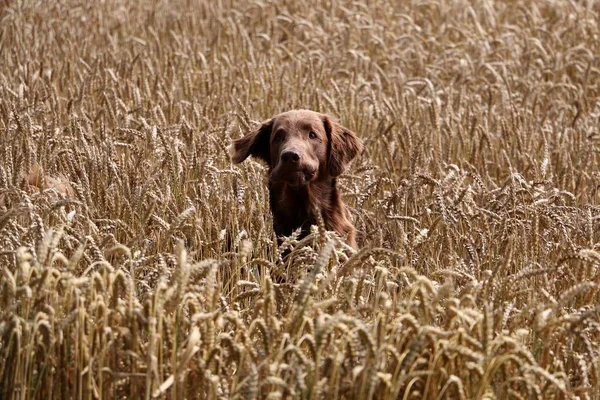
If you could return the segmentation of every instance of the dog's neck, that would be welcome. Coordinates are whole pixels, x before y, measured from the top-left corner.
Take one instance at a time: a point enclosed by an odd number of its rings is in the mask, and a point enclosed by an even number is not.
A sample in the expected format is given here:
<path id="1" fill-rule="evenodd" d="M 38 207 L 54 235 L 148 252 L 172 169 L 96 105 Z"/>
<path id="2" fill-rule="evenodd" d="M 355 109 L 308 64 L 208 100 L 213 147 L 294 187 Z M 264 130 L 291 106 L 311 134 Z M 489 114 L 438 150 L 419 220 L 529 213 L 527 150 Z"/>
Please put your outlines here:
<path id="1" fill-rule="evenodd" d="M 316 211 L 321 211 L 324 209 L 330 208 L 332 201 L 332 193 L 337 191 L 335 178 L 327 177 L 327 178 L 298 187 L 294 187 L 284 184 L 282 189 L 284 196 L 292 198 L 299 206 L 299 208 L 305 208 L 307 212 Z"/>
<path id="2" fill-rule="evenodd" d="M 327 216 L 337 208 L 341 208 L 342 206 L 336 186 L 336 179 L 332 177 L 328 177 L 299 187 L 292 187 L 283 183 L 269 183 L 270 198 L 275 230 L 278 235 L 283 235 L 287 236 L 297 229 L 302 228 L 301 237 L 308 233 L 310 226 L 317 223 L 315 212 L 320 212 L 323 217 L 327 228 L 331 229 L 328 225 Z M 278 202 L 283 202 L 287 203 L 288 207 L 277 207 Z"/>

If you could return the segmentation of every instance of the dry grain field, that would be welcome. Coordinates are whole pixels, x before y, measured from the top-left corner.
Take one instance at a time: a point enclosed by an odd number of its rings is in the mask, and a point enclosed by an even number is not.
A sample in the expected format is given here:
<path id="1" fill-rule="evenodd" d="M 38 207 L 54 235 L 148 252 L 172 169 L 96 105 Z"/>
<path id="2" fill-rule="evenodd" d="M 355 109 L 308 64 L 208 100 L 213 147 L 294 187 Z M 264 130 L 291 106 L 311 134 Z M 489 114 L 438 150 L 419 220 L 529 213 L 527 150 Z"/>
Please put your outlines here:
<path id="1" fill-rule="evenodd" d="M 0 0 L 0 399 L 600 399 L 600 3 L 593 0 L 356 0 L 131 0 Z M 341 239 L 317 224 L 305 239 L 291 236 L 278 245 L 271 223 L 264 165 L 252 160 L 233 167 L 228 149 L 231 142 L 266 118 L 291 108 L 309 108 L 333 115 L 364 140 L 365 149 L 339 181 L 357 229 L 358 251 L 350 252 Z"/>

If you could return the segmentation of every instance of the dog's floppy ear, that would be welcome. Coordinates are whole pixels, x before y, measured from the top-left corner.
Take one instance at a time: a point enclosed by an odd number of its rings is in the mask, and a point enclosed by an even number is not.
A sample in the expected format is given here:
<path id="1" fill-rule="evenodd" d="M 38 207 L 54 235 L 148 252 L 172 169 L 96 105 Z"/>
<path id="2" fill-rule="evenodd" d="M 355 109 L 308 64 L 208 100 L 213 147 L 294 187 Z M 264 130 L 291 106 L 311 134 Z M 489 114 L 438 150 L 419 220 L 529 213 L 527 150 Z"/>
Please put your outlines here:
<path id="1" fill-rule="evenodd" d="M 253 156 L 261 159 L 269 163 L 270 157 L 270 138 L 273 125 L 273 119 L 263 122 L 259 128 L 253 131 L 248 132 L 241 138 L 234 141 L 231 150 L 231 156 L 233 163 L 237 164 L 242 162 L 249 156 Z"/>
<path id="2" fill-rule="evenodd" d="M 346 165 L 357 155 L 362 152 L 363 148 L 362 142 L 355 133 L 336 122 L 324 114 L 323 119 L 324 126 L 329 140 L 328 147 L 328 170 L 330 175 L 334 177 L 339 176 L 344 170 Z"/>

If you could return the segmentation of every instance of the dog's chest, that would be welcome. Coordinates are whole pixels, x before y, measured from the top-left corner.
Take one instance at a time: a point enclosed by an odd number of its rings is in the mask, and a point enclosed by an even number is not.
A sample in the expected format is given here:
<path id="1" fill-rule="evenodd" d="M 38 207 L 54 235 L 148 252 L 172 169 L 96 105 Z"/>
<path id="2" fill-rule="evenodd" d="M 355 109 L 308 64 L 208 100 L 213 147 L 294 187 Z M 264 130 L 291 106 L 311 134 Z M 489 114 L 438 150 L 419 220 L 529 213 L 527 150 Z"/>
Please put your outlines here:
<path id="1" fill-rule="evenodd" d="M 301 237 L 309 233 L 310 226 L 316 224 L 317 220 L 315 212 L 320 212 L 327 221 L 327 216 L 331 211 L 330 207 L 331 199 L 331 191 L 325 191 L 313 192 L 306 190 L 287 190 L 283 186 L 270 185 L 269 189 L 270 193 L 270 202 L 273 219 L 274 229 L 277 235 L 288 236 L 300 227 L 302 231 Z"/>

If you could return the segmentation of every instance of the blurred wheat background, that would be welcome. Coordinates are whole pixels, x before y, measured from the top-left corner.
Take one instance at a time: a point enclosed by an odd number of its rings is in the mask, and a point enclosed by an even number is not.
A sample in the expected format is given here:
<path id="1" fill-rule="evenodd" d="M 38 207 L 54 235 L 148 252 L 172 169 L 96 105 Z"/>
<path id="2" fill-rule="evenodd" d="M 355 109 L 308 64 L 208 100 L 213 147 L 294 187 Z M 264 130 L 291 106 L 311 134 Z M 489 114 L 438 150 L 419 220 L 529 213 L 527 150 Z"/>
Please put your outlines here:
<path id="1" fill-rule="evenodd" d="M 0 399 L 162 398 L 172 399 L 600 399 L 600 271 L 598 186 L 600 181 L 600 4 L 596 1 L 290 0 L 59 1 L 3 0 L 0 11 Z M 279 248 L 272 231 L 264 166 L 254 161 L 232 167 L 227 146 L 260 121 L 291 108 L 309 108 L 333 115 L 363 138 L 366 150 L 339 181 L 358 230 L 359 251 L 350 255 L 338 238 L 317 226 L 307 239 L 288 238 Z"/>

